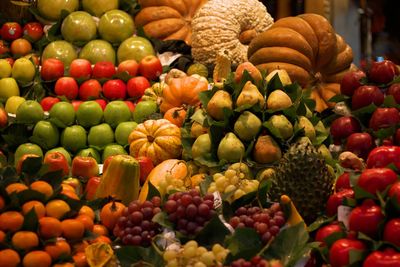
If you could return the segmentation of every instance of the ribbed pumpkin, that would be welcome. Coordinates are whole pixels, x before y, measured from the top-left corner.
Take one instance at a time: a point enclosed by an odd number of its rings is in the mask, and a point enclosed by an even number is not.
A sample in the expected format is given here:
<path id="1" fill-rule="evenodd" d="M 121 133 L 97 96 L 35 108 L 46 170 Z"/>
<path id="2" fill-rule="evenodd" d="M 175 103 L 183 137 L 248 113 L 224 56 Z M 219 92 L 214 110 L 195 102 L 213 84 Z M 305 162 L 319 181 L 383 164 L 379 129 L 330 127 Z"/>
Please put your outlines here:
<path id="1" fill-rule="evenodd" d="M 162 113 L 164 113 L 171 108 L 176 107 L 180 107 L 186 105 L 196 106 L 196 105 L 200 104 L 199 96 L 198 98 L 199 93 L 208 89 L 208 82 L 204 79 L 200 79 L 196 77 L 190 76 L 186 76 L 181 78 L 173 78 L 168 81 L 168 86 L 163 89 L 162 93 L 160 109 Z"/>
<path id="2" fill-rule="evenodd" d="M 249 61 L 255 65 L 261 70 L 265 70 L 269 72 L 276 69 L 285 69 L 289 74 L 292 80 L 297 82 L 305 88 L 314 87 L 311 96 L 316 102 L 316 110 L 321 112 L 329 107 L 333 107 L 335 103 L 328 103 L 328 100 L 333 96 L 340 93 L 340 88 L 339 84 L 343 76 L 349 69 L 353 60 L 352 50 L 340 36 L 336 34 L 330 23 L 322 16 L 310 13 L 301 15 L 294 17 L 289 17 L 283 18 L 275 22 L 272 27 L 255 37 L 249 45 L 248 54 Z"/>
<path id="3" fill-rule="evenodd" d="M 128 141 L 130 145 L 130 155 L 135 157 L 140 156 L 146 156 L 150 158 L 155 166 L 165 160 L 170 159 L 179 158 L 181 155 L 182 146 L 181 145 L 181 135 L 180 128 L 165 119 L 159 119 L 157 120 L 147 120 L 136 127 L 129 136 Z"/>
<path id="4" fill-rule="evenodd" d="M 138 0 L 142 10 L 135 16 L 135 25 L 142 26 L 146 34 L 149 36 L 164 40 L 184 40 L 187 44 L 191 44 L 192 29 L 191 24 L 192 19 L 199 8 L 201 8 L 207 0 Z"/>

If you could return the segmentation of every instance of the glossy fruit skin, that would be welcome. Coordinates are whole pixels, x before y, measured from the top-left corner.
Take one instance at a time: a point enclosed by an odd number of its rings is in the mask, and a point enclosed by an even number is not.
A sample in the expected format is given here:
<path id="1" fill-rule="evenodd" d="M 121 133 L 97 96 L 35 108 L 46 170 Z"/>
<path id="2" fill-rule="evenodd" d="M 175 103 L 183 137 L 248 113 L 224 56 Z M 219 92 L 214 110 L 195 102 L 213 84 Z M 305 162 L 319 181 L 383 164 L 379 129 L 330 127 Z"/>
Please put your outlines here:
<path id="1" fill-rule="evenodd" d="M 390 188 L 389 187 L 388 196 L 391 198 L 395 198 L 396 202 L 400 205 L 400 181 L 396 181 L 396 182 L 392 184 Z"/>
<path id="2" fill-rule="evenodd" d="M 79 88 L 78 84 L 74 78 L 70 77 L 62 77 L 57 80 L 57 81 L 55 85 L 55 93 L 59 96 L 64 96 L 68 98 L 70 100 L 76 99 L 77 95 L 78 97 Z"/>
<path id="3" fill-rule="evenodd" d="M 393 84 L 389 87 L 387 91 L 387 95 L 392 95 L 394 98 L 397 104 L 398 103 L 399 105 L 400 101 L 400 83 L 395 83 Z"/>
<path id="4" fill-rule="evenodd" d="M 115 52 L 111 44 L 104 40 L 92 40 L 85 45 L 79 53 L 79 58 L 83 58 L 88 60 L 93 64 L 97 63 L 98 62 L 107 61 L 111 62 L 115 65 L 115 59 L 116 57 Z"/>
<path id="5" fill-rule="evenodd" d="M 378 192 L 383 192 L 386 188 L 392 184 L 397 181 L 397 176 L 395 172 L 388 168 L 373 168 L 371 169 L 367 169 L 362 172 L 358 179 L 357 183 L 359 187 L 372 194 L 376 194 Z"/>
<path id="6" fill-rule="evenodd" d="M 346 151 L 349 151 L 364 159 L 368 157 L 369 152 L 374 148 L 375 144 L 372 137 L 369 133 L 354 133 L 349 136 L 348 137 L 346 143 Z"/>
<path id="7" fill-rule="evenodd" d="M 336 214 L 337 214 L 337 210 L 339 206 L 343 204 L 343 200 L 346 198 L 354 199 L 354 191 L 351 189 L 344 189 L 338 192 L 337 192 L 330 196 L 327 202 L 326 211 L 327 216 L 331 217 L 332 216 Z"/>
<path id="8" fill-rule="evenodd" d="M 62 61 L 54 58 L 51 58 L 47 59 L 42 62 L 41 71 L 41 77 L 44 81 L 48 81 L 55 80 L 64 76 L 64 65 Z"/>
<path id="9" fill-rule="evenodd" d="M 337 222 L 333 222 L 318 229 L 318 230 L 315 236 L 315 241 L 320 242 L 321 242 L 321 245 L 319 246 L 326 246 L 325 239 L 331 235 L 331 234 L 336 233 L 344 232 L 342 228 Z"/>
<path id="10" fill-rule="evenodd" d="M 143 185 L 152 169 L 154 169 L 154 166 L 151 159 L 148 157 L 144 156 L 140 156 L 136 158 L 139 163 L 140 169 L 140 181 L 141 185 Z"/>
<path id="11" fill-rule="evenodd" d="M 50 111 L 50 110 L 53 106 L 55 104 L 61 101 L 60 100 L 60 99 L 56 97 L 47 96 L 42 99 L 40 103 L 44 111 Z"/>
<path id="12" fill-rule="evenodd" d="M 73 60 L 77 58 L 77 52 L 73 45 L 70 43 L 66 41 L 62 40 L 58 40 L 52 42 L 46 46 L 42 53 L 41 58 L 42 62 L 47 59 L 51 58 L 55 58 L 61 60 L 64 64 L 65 66 L 69 66 Z"/>
<path id="13" fill-rule="evenodd" d="M 381 91 L 377 86 L 367 85 L 366 85 L 358 87 L 355 91 L 352 97 L 352 109 L 355 110 L 365 107 L 373 103 L 377 106 L 379 106 L 383 103 L 384 99 L 384 95 Z"/>
<path id="14" fill-rule="evenodd" d="M 96 191 L 100 183 L 101 179 L 100 177 L 96 176 L 90 178 L 89 179 L 86 185 L 85 190 L 85 196 L 87 200 L 93 200 L 95 197 Z"/>
<path id="15" fill-rule="evenodd" d="M 109 42 L 114 44 L 118 44 L 128 38 L 132 36 L 135 30 L 134 23 L 132 17 L 127 13 L 121 10 L 115 9 L 106 12 L 102 15 L 98 24 L 98 31 L 101 38 Z"/>
<path id="16" fill-rule="evenodd" d="M 94 101 L 98 103 L 101 107 L 103 111 L 104 111 L 107 105 L 107 101 L 103 99 L 95 99 Z"/>
<path id="17" fill-rule="evenodd" d="M 139 66 L 139 74 L 143 76 L 150 80 L 154 80 L 158 78 L 162 73 L 163 72 L 162 65 L 160 60 L 157 56 L 153 55 L 149 55 L 147 56 L 146 56 L 140 61 Z"/>
<path id="18" fill-rule="evenodd" d="M 115 66 L 112 62 L 106 61 L 101 61 L 103 62 L 98 62 L 94 64 L 92 76 L 97 79 L 102 78 L 112 78 L 112 76 L 116 74 Z"/>
<path id="19" fill-rule="evenodd" d="M 79 88 L 79 99 L 83 100 L 84 101 L 90 100 L 97 99 L 99 98 L 102 90 L 102 87 L 99 81 L 95 79 L 91 79 L 82 83 Z"/>
<path id="20" fill-rule="evenodd" d="M 62 170 L 62 175 L 65 176 L 69 174 L 69 167 L 68 162 L 65 156 L 60 152 L 53 151 L 55 152 L 46 153 L 44 159 L 44 164 L 47 164 L 49 167 L 49 171 L 53 171 Z"/>
<path id="21" fill-rule="evenodd" d="M 92 73 L 92 67 L 90 61 L 89 61 L 85 59 L 74 59 L 71 63 L 69 69 L 69 76 L 74 78 L 77 79 L 88 79 L 91 77 Z"/>
<path id="22" fill-rule="evenodd" d="M 117 51 L 117 54 L 118 62 L 121 62 L 125 60 L 132 59 L 136 60 L 138 63 L 143 58 L 148 55 L 155 55 L 155 52 L 153 47 L 150 41 L 145 38 L 137 36 L 133 37 L 131 37 L 123 41 L 120 45 Z"/>
<path id="23" fill-rule="evenodd" d="M 10 50 L 13 55 L 18 57 L 25 56 L 31 52 L 32 48 L 32 46 L 30 42 L 23 38 L 20 38 L 13 41 L 12 42 L 10 46 Z"/>
<path id="24" fill-rule="evenodd" d="M 372 238 L 376 238 L 378 234 L 378 228 L 380 223 L 382 223 L 385 218 L 380 207 L 381 206 L 376 205 L 374 201 L 370 199 L 366 199 L 361 205 L 354 208 L 351 212 L 349 218 L 349 230 L 363 233 L 367 235 Z"/>
<path id="25" fill-rule="evenodd" d="M 115 80 L 110 80 L 104 83 L 103 86 L 103 93 L 106 98 L 110 100 L 123 99 L 127 98 L 126 97 L 126 93 L 127 89 L 126 90 L 126 85 L 122 80 L 118 79 L 113 79 Z"/>
<path id="26" fill-rule="evenodd" d="M 97 176 L 99 173 L 99 168 L 97 163 L 95 159 L 91 157 L 77 156 L 76 155 L 72 161 L 71 172 L 72 177 L 77 177 L 85 181 L 86 181 L 91 177 Z"/>
<path id="27" fill-rule="evenodd" d="M 333 121 L 331 125 L 330 132 L 336 142 L 346 138 L 352 134 L 361 131 L 361 127 L 359 122 L 354 117 L 346 116 L 342 116 L 344 117 L 340 117 Z"/>
<path id="28" fill-rule="evenodd" d="M 400 147 L 396 146 L 381 146 L 374 148 L 369 154 L 366 162 L 367 164 L 367 168 L 381 168 L 386 167 L 391 164 L 393 163 L 397 168 L 400 168 Z"/>
<path id="29" fill-rule="evenodd" d="M 370 254 L 368 255 L 363 263 L 363 267 L 400 267 L 400 253 L 391 248 L 387 248 L 382 251 L 374 251 Z"/>
<path id="30" fill-rule="evenodd" d="M 384 61 L 376 62 L 372 62 L 372 64 L 368 74 L 368 78 L 372 81 L 379 84 L 385 84 L 391 82 L 395 76 L 399 74 L 397 67 L 392 61 L 388 60 L 382 60 Z"/>
<path id="31" fill-rule="evenodd" d="M 350 173 L 346 172 L 345 172 L 337 178 L 335 185 L 335 191 L 338 192 L 344 189 L 351 189 L 350 180 Z"/>
<path id="32" fill-rule="evenodd" d="M 146 89 L 150 87 L 151 86 L 150 83 L 146 77 L 140 76 L 136 76 L 138 77 L 134 77 L 128 80 L 127 85 L 127 92 L 129 97 L 137 99 L 143 96 Z"/>
<path id="33" fill-rule="evenodd" d="M 347 238 L 343 238 L 338 240 L 334 242 L 329 251 L 329 262 L 331 266 L 332 267 L 344 267 L 348 265 L 349 263 L 349 252 L 352 250 L 359 250 L 363 251 L 367 249 L 364 243 L 358 240 L 351 239 Z"/>
<path id="34" fill-rule="evenodd" d="M 376 131 L 382 128 L 386 128 L 389 127 L 394 126 L 399 123 L 400 123 L 400 115 L 399 111 L 395 108 L 377 108 L 372 115 L 370 120 L 369 123 L 369 127 Z"/>
<path id="35" fill-rule="evenodd" d="M 96 38 L 97 27 L 95 21 L 92 16 L 88 13 L 83 11 L 76 11 L 69 14 L 63 21 L 61 27 L 61 33 L 64 39 L 69 42 L 87 42 L 92 40 Z"/>
<path id="36" fill-rule="evenodd" d="M 383 234 L 383 240 L 391 243 L 395 245 L 396 246 L 400 246 L 400 218 L 394 218 L 390 220 L 385 224 Z"/>
<path id="37" fill-rule="evenodd" d="M 117 73 L 122 73 L 126 72 L 127 73 L 131 76 L 133 77 L 137 75 L 139 67 L 139 64 L 133 59 L 129 59 L 131 60 L 127 60 L 120 62 L 117 69 Z"/>
<path id="38" fill-rule="evenodd" d="M 354 71 L 346 73 L 343 77 L 341 83 L 340 87 L 341 93 L 348 96 L 352 96 L 353 95 L 355 90 L 362 85 L 360 82 L 361 79 L 366 77 L 366 73 L 361 70 L 357 70 L 359 71 Z"/>
<path id="39" fill-rule="evenodd" d="M 7 41 L 12 41 L 21 37 L 22 37 L 22 29 L 20 25 L 16 22 L 7 22 L 3 24 L 0 30 L 1 38 Z"/>
<path id="40" fill-rule="evenodd" d="M 30 41 L 31 42 L 35 42 L 41 39 L 43 35 L 43 26 L 38 22 L 30 22 L 26 24 L 25 24 L 23 28 L 23 37 Z"/>

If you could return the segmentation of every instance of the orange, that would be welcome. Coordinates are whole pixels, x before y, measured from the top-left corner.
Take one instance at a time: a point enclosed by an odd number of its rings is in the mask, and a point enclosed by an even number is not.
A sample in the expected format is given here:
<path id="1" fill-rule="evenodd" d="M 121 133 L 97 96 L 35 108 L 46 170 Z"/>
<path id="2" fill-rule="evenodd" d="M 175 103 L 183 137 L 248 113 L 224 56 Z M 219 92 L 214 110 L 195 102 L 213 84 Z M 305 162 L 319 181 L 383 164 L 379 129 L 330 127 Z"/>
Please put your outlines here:
<path id="1" fill-rule="evenodd" d="M 122 214 L 123 210 L 125 209 L 125 205 L 119 202 L 115 202 L 113 201 L 103 206 L 100 213 L 100 219 L 103 225 L 107 227 L 109 230 L 113 230 L 114 227 L 118 219 Z"/>
<path id="2" fill-rule="evenodd" d="M 77 252 L 74 256 L 73 254 L 73 259 L 76 267 L 85 267 L 89 266 L 87 262 L 86 255 L 84 252 Z"/>
<path id="3" fill-rule="evenodd" d="M 30 42 L 25 39 L 21 38 L 20 38 L 13 41 L 12 42 L 10 46 L 10 50 L 13 55 L 17 55 L 22 56 L 26 55 L 32 50 L 32 46 Z"/>
<path id="4" fill-rule="evenodd" d="M 108 229 L 103 225 L 99 224 L 95 224 L 93 227 L 93 228 L 92 232 L 98 235 L 101 235 L 108 236 Z"/>
<path id="5" fill-rule="evenodd" d="M 23 216 L 20 212 L 14 211 L 6 211 L 0 215 L 0 230 L 7 231 L 15 232 L 19 230 L 22 226 L 24 221 L 24 217 Z"/>
<path id="6" fill-rule="evenodd" d="M 93 221 L 95 218 L 95 213 L 91 207 L 84 205 L 83 205 L 79 211 L 79 215 L 86 214 L 84 215 L 88 215 Z"/>
<path id="7" fill-rule="evenodd" d="M 62 232 L 63 237 L 70 240 L 75 240 L 80 239 L 82 238 L 84 234 L 85 228 L 84 224 L 80 221 L 76 219 L 66 219 L 61 222 Z"/>
<path id="8" fill-rule="evenodd" d="M 48 198 L 52 196 L 53 194 L 53 190 L 52 186 L 48 183 L 44 181 L 34 181 L 30 186 L 31 189 L 39 192 L 43 194 Z"/>
<path id="9" fill-rule="evenodd" d="M 37 251 L 32 251 L 26 254 L 23 259 L 23 266 L 26 267 L 47 267 L 51 266 L 51 261 L 52 261 L 50 256 L 47 252 L 43 251 L 35 250 Z"/>
<path id="10" fill-rule="evenodd" d="M 78 215 L 75 219 L 79 220 L 80 221 L 84 224 L 85 230 L 92 231 L 94 226 L 94 222 L 93 221 L 88 215 L 82 214 L 83 215 Z"/>
<path id="11" fill-rule="evenodd" d="M 45 216 L 46 211 L 45 207 L 41 202 L 34 200 L 27 202 L 22 206 L 22 213 L 25 215 L 33 208 L 38 218 L 39 219 Z"/>
<path id="12" fill-rule="evenodd" d="M 11 249 L 5 249 L 0 251 L 0 267 L 14 267 L 19 266 L 19 265 L 21 261 L 19 254 L 15 251 Z"/>
<path id="13" fill-rule="evenodd" d="M 71 248 L 69 244 L 64 240 L 62 239 L 58 239 L 56 242 L 47 244 L 44 249 L 51 257 L 54 260 L 56 260 L 60 258 L 60 256 L 69 256 L 71 253 Z"/>
<path id="14" fill-rule="evenodd" d="M 62 232 L 61 222 L 57 219 L 52 217 L 44 217 L 40 219 L 39 220 L 39 234 L 41 238 L 48 239 L 53 238 L 61 236 Z"/>
<path id="15" fill-rule="evenodd" d="M 78 196 L 74 191 L 66 190 L 62 190 L 61 193 L 62 194 L 72 199 L 79 200 L 80 200 Z"/>
<path id="16" fill-rule="evenodd" d="M 53 217 L 59 219 L 61 219 L 67 213 L 71 210 L 70 206 L 63 200 L 57 199 L 56 199 L 49 201 L 46 205 L 46 216 Z"/>
<path id="17" fill-rule="evenodd" d="M 97 237 L 95 239 L 91 240 L 90 239 L 90 243 L 104 243 L 111 244 L 111 242 L 110 238 L 109 238 L 106 236 L 99 236 Z"/>
<path id="18" fill-rule="evenodd" d="M 2 231 L 0 231 L 0 244 L 4 243 L 5 242 L 6 234 Z"/>
<path id="19" fill-rule="evenodd" d="M 39 245 L 39 239 L 36 233 L 29 231 L 19 231 L 14 234 L 12 238 L 12 243 L 15 248 L 23 250 L 28 251 L 33 249 Z"/>
<path id="20" fill-rule="evenodd" d="M 72 263 L 68 262 L 64 263 L 61 263 L 55 264 L 51 267 L 72 267 L 76 266 Z"/>
<path id="21" fill-rule="evenodd" d="M 87 248 L 89 244 L 88 241 L 84 240 L 81 240 L 83 241 L 74 244 L 73 246 L 73 250 L 75 253 L 80 252 L 85 252 L 86 246 Z"/>
<path id="22" fill-rule="evenodd" d="M 1 195 L 0 198 L 0 210 L 4 208 L 5 206 L 5 202 L 3 197 Z"/>
<path id="23" fill-rule="evenodd" d="M 21 192 L 22 191 L 27 190 L 28 188 L 25 184 L 19 183 L 12 183 L 8 185 L 5 189 L 6 191 L 9 195 L 14 192 L 17 193 Z"/>

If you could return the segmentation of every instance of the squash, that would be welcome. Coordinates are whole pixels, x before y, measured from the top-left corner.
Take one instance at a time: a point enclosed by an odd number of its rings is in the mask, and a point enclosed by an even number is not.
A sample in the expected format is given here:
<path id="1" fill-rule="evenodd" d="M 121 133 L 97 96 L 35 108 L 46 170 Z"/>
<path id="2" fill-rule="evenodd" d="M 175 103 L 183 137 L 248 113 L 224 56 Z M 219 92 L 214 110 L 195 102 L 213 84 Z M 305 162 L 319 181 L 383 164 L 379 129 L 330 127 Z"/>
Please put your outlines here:
<path id="1" fill-rule="evenodd" d="M 165 119 L 159 119 L 157 120 L 147 120 L 136 127 L 131 133 L 128 138 L 128 142 L 130 145 L 130 155 L 134 157 L 143 156 L 149 157 L 155 166 L 163 161 L 169 159 L 180 158 L 182 149 L 180 128 Z"/>
<path id="2" fill-rule="evenodd" d="M 141 9 L 135 18 L 135 25 L 142 26 L 146 35 L 163 40 L 182 40 L 190 45 L 192 33 L 191 24 L 192 19 L 195 14 L 203 5 L 208 0 L 138 0 Z"/>
<path id="3" fill-rule="evenodd" d="M 328 100 L 341 92 L 339 84 L 344 74 L 349 70 L 353 60 L 352 48 L 346 43 L 340 35 L 336 34 L 329 22 L 322 16 L 315 14 L 308 13 L 293 17 L 288 17 L 280 19 L 273 24 L 269 29 L 260 34 L 251 41 L 248 51 L 248 60 L 261 70 L 269 72 L 278 69 L 285 69 L 288 73 L 292 81 L 296 81 L 304 88 L 313 87 L 311 98 L 316 101 L 316 109 L 319 113 L 328 108 L 332 108 L 335 104 Z"/>
<path id="4" fill-rule="evenodd" d="M 161 112 L 164 113 L 168 110 L 174 107 L 181 107 L 186 105 L 195 106 L 200 104 L 199 96 L 198 98 L 199 93 L 208 89 L 208 82 L 202 77 L 200 77 L 204 79 L 199 79 L 195 77 L 189 76 L 178 78 L 173 78 L 169 80 L 168 86 L 163 89 L 162 93 L 160 109 Z"/>
<path id="5" fill-rule="evenodd" d="M 226 53 L 229 60 L 238 64 L 247 61 L 247 46 L 254 37 L 258 34 L 268 29 L 273 23 L 273 19 L 267 11 L 266 7 L 259 0 L 210 0 L 197 12 L 192 22 L 192 55 L 195 61 L 204 64 L 214 64 L 218 55 L 222 53 Z"/>

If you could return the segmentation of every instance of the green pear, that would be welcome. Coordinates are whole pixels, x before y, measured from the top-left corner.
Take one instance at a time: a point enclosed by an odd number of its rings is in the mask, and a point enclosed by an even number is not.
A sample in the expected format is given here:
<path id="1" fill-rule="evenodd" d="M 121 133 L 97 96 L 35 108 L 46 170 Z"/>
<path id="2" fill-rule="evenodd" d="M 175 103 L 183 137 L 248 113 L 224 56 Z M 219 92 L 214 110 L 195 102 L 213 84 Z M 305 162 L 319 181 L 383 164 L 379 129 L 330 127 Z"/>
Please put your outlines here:
<path id="1" fill-rule="evenodd" d="M 240 107 L 244 105 L 248 105 L 252 106 L 257 104 L 262 108 L 265 104 L 265 100 L 263 96 L 255 85 L 250 82 L 252 81 L 247 81 L 237 99 L 236 104 L 237 107 Z"/>
<path id="2" fill-rule="evenodd" d="M 207 111 L 209 115 L 213 118 L 217 120 L 223 120 L 224 116 L 223 109 L 226 108 L 232 110 L 233 105 L 231 95 L 227 92 L 222 90 L 218 90 L 212 97 L 208 103 L 207 106 Z"/>
<path id="3" fill-rule="evenodd" d="M 293 126 L 289 120 L 283 115 L 274 115 L 268 120 L 273 127 L 278 130 L 280 134 L 283 139 L 287 139 L 291 137 L 293 134 Z"/>
<path id="4" fill-rule="evenodd" d="M 310 120 L 306 117 L 304 116 L 300 116 L 299 119 L 298 124 L 299 128 L 303 128 L 305 133 L 305 136 L 309 138 L 311 141 L 315 140 L 316 136 L 316 132 L 313 125 Z"/>
<path id="5" fill-rule="evenodd" d="M 275 170 L 272 168 L 264 168 L 266 169 L 262 169 L 257 173 L 256 178 L 259 181 L 266 180 L 270 178 L 275 174 Z"/>
<path id="6" fill-rule="evenodd" d="M 244 111 L 238 118 L 234 125 L 234 132 L 240 139 L 245 141 L 249 141 L 256 137 L 256 136 L 260 131 L 262 126 L 262 122 L 257 116 L 252 113 L 248 111 Z"/>
<path id="7" fill-rule="evenodd" d="M 228 132 L 220 142 L 219 147 L 218 145 L 217 153 L 219 160 L 225 160 L 229 162 L 237 162 L 241 160 L 244 156 L 245 150 L 245 148 L 243 144 L 240 140 L 234 133 L 230 132 Z"/>
<path id="8" fill-rule="evenodd" d="M 265 136 L 259 136 L 254 146 L 253 151 L 253 159 L 258 163 L 263 164 L 267 164 L 272 163 L 278 160 L 282 157 L 282 153 L 280 148 L 273 138 L 272 137 L 268 135 L 263 135 Z"/>
<path id="9" fill-rule="evenodd" d="M 315 131 L 323 133 L 328 133 L 328 131 L 324 125 L 322 121 L 318 121 L 318 123 L 314 126 L 315 130 Z"/>
<path id="10" fill-rule="evenodd" d="M 192 158 L 195 159 L 203 156 L 211 151 L 211 139 L 209 134 L 207 133 L 199 135 L 193 144 L 191 149 L 192 153 Z"/>
<path id="11" fill-rule="evenodd" d="M 284 109 L 289 107 L 293 104 L 291 99 L 284 91 L 280 90 L 275 90 L 271 92 L 267 99 L 267 109 L 271 109 L 275 110 L 280 109 Z"/>
<path id="12" fill-rule="evenodd" d="M 318 152 L 321 153 L 325 160 L 330 161 L 328 160 L 332 160 L 332 155 L 328 148 L 323 144 L 318 147 Z"/>
<path id="13" fill-rule="evenodd" d="M 289 75 L 287 71 L 283 69 L 276 69 L 278 70 L 274 70 L 267 75 L 265 79 L 267 82 L 268 84 L 272 78 L 277 74 L 283 86 L 284 86 L 288 85 L 292 83 Z"/>

